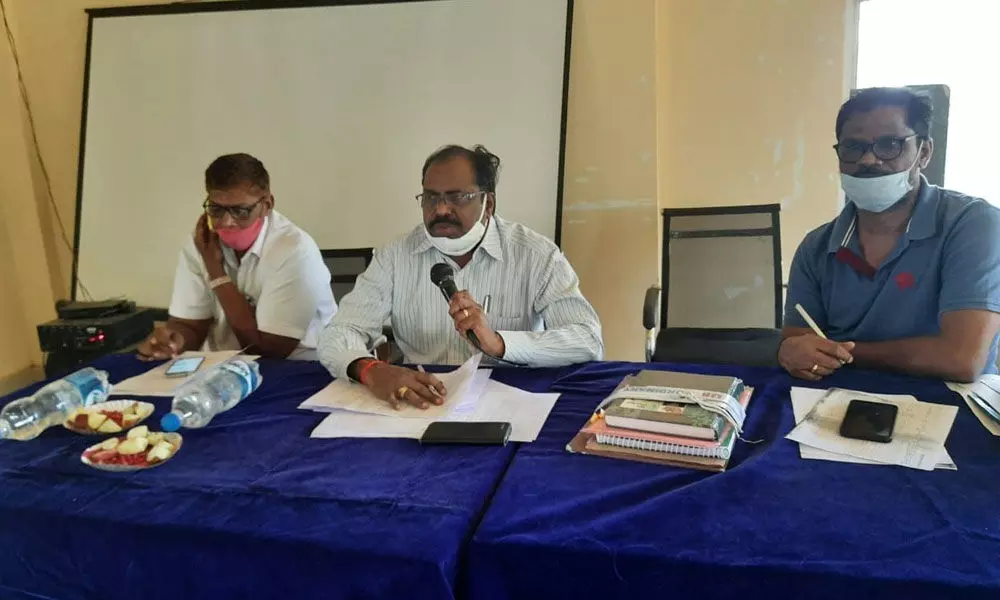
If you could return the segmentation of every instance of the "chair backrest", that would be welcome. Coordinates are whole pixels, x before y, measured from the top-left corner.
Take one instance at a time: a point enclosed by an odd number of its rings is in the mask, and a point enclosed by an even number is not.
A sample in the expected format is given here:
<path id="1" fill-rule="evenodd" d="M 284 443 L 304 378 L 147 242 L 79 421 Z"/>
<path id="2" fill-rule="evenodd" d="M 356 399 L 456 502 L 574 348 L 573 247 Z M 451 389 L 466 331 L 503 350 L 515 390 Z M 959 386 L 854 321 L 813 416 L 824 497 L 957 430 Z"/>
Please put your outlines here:
<path id="1" fill-rule="evenodd" d="M 373 248 L 337 249 L 321 250 L 322 257 L 331 274 L 331 286 L 335 299 L 339 303 L 344 296 L 353 289 L 357 277 L 364 272 L 372 260 Z"/>
<path id="2" fill-rule="evenodd" d="M 663 242 L 661 311 L 660 318 L 661 327 L 734 328 L 772 328 L 781 326 L 783 297 L 779 215 L 780 204 L 764 205 L 663 210 Z"/>

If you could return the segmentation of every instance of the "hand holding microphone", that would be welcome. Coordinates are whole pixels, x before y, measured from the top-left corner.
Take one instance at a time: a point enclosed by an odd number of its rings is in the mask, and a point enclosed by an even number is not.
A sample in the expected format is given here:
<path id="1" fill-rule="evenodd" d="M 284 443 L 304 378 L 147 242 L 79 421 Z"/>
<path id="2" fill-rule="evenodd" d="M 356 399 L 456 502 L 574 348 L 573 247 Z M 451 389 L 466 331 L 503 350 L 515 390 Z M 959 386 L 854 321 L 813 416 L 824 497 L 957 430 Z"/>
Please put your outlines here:
<path id="1" fill-rule="evenodd" d="M 456 330 L 465 337 L 478 349 L 486 354 L 496 358 L 502 358 L 506 350 L 503 338 L 489 326 L 484 310 L 472 297 L 468 292 L 458 290 L 454 280 L 454 269 L 446 263 L 437 263 L 431 269 L 431 281 L 440 288 L 449 305 L 449 313 L 455 323 Z"/>

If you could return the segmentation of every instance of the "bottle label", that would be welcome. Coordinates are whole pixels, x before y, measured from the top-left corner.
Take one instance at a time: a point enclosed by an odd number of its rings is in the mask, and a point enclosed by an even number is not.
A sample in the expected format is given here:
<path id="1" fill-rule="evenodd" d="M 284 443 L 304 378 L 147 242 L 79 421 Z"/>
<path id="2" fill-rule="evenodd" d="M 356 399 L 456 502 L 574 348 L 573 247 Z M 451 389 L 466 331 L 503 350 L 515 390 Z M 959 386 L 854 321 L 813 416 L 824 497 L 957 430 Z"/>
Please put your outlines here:
<path id="1" fill-rule="evenodd" d="M 65 380 L 75 387 L 79 392 L 83 400 L 83 405 L 87 406 L 101 402 L 107 397 L 109 385 L 98 375 L 102 372 L 87 368 L 73 373 L 65 377 Z"/>
<path id="2" fill-rule="evenodd" d="M 259 383 L 256 372 L 246 363 L 241 361 L 221 363 L 220 367 L 238 376 L 242 384 L 241 400 L 244 399 L 258 387 Z"/>

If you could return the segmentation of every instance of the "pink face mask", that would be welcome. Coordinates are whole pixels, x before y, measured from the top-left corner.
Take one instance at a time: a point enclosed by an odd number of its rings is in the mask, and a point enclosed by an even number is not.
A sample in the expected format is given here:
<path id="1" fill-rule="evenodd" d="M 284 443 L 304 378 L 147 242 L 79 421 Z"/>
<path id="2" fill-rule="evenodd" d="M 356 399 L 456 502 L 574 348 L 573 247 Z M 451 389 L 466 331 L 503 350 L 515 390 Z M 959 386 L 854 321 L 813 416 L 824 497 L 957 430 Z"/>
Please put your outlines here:
<path id="1" fill-rule="evenodd" d="M 220 228 L 216 230 L 222 243 L 238 252 L 244 252 L 250 248 L 254 244 L 262 229 L 264 221 L 262 217 L 257 219 L 254 223 L 245 228 Z"/>

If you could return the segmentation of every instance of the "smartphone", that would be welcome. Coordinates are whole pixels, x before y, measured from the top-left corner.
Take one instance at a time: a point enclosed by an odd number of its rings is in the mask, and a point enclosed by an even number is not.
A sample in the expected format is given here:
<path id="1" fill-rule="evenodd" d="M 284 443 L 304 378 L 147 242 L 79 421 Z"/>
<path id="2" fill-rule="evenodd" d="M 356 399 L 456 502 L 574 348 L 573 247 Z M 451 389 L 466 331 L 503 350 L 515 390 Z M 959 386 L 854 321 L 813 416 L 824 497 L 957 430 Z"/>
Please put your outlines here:
<path id="1" fill-rule="evenodd" d="M 200 367 L 205 359 L 202 355 L 195 357 L 184 357 L 175 359 L 167 369 L 165 375 L 170 378 L 181 377 L 185 377 L 197 371 Z"/>
<path id="2" fill-rule="evenodd" d="M 505 446 L 511 434 L 511 424 L 507 422 L 438 422 L 430 423 L 420 440 L 420 444 L 465 445 L 496 445 Z"/>
<path id="3" fill-rule="evenodd" d="M 892 404 L 853 399 L 849 404 L 840 428 L 840 435 L 847 438 L 858 439 L 883 443 L 891 443 L 898 410 L 898 406 Z"/>

